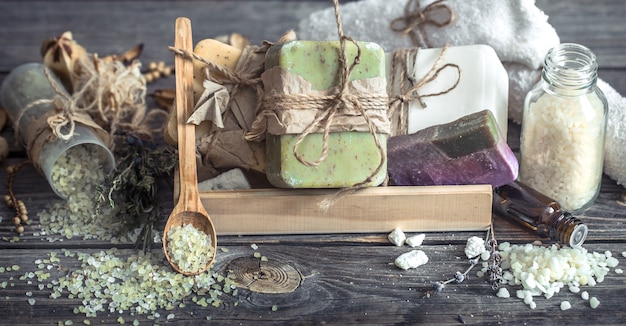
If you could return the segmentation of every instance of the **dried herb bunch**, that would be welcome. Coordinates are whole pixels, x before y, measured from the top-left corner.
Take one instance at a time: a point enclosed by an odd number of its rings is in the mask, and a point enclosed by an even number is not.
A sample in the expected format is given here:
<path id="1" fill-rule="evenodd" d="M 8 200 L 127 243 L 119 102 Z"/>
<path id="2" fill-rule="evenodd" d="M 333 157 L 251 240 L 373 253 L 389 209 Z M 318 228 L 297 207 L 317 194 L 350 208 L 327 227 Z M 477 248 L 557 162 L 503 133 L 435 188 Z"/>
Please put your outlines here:
<path id="1" fill-rule="evenodd" d="M 117 146 L 114 154 L 116 158 L 116 168 L 106 176 L 103 182 L 98 188 L 98 205 L 109 205 L 116 210 L 116 215 L 124 222 L 126 232 L 142 228 L 135 244 L 137 248 L 141 247 L 144 252 L 151 246 L 153 237 L 152 233 L 155 223 L 161 215 L 159 203 L 157 199 L 157 179 L 167 176 L 171 176 L 177 161 L 177 154 L 168 148 L 160 149 L 147 137 L 133 134 L 128 132 L 121 132 L 117 134 L 122 138 L 121 144 Z"/>
<path id="2" fill-rule="evenodd" d="M 483 248 L 483 251 L 468 258 L 469 265 L 463 272 L 459 271 L 456 272 L 453 277 L 443 281 L 432 282 L 431 287 L 426 293 L 425 297 L 430 297 L 443 291 L 443 290 L 448 284 L 453 283 L 459 284 L 468 278 L 470 272 L 475 266 L 479 265 L 480 260 L 487 260 L 487 266 L 486 270 L 488 277 L 488 281 L 493 290 L 497 290 L 503 281 L 503 270 L 501 266 L 502 261 L 502 257 L 498 250 L 498 245 L 493 230 L 493 224 L 488 231 L 484 243 L 487 245 Z"/>

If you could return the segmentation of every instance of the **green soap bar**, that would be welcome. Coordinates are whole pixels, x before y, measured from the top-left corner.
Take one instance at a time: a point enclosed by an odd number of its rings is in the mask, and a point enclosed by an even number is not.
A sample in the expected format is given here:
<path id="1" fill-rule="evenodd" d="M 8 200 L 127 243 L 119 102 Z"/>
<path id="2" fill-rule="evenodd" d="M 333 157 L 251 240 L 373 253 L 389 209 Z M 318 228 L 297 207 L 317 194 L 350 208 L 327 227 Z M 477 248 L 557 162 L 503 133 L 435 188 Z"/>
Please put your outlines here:
<path id="1" fill-rule="evenodd" d="M 311 167 L 302 164 L 293 154 L 294 145 L 300 134 L 273 135 L 268 134 L 266 139 L 267 159 L 266 171 L 268 179 L 273 186 L 284 188 L 335 188 L 348 187 L 363 181 L 373 173 L 380 163 L 380 152 L 369 132 L 346 131 L 331 133 L 328 140 L 329 153 L 323 162 L 317 166 Z M 292 41 L 286 43 L 274 45 L 267 51 L 265 65 L 266 69 L 278 66 L 307 80 L 315 90 L 324 90 L 339 84 L 341 74 L 339 58 L 339 41 Z M 358 42 L 361 52 L 360 63 L 353 70 L 350 76 L 350 81 L 378 77 L 385 77 L 385 55 L 383 50 L 378 44 L 367 42 Z M 308 135 L 297 151 L 307 160 L 314 161 L 321 155 L 323 144 L 321 132 Z M 378 186 L 386 179 L 386 164 L 367 186 Z M 353 43 L 347 42 L 346 49 L 349 64 L 353 63 L 357 50 Z M 387 135 L 378 132 L 377 136 L 385 152 Z"/>

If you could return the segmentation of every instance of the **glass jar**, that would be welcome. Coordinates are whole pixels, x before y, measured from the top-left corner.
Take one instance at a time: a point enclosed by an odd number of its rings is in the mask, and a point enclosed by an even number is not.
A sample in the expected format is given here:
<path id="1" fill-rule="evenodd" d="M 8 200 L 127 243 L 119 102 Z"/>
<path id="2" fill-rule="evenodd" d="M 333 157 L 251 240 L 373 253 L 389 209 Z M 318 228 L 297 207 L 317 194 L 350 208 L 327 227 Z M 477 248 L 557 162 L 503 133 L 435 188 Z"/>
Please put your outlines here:
<path id="1" fill-rule="evenodd" d="M 595 200 L 599 192 L 603 169 L 604 144 L 608 111 L 608 103 L 603 93 L 597 86 L 597 65 L 595 55 L 586 47 L 576 44 L 561 44 L 550 50 L 545 57 L 541 80 L 525 97 L 521 136 L 521 154 L 519 180 L 536 190 L 558 201 L 566 211 L 579 212 L 589 207 Z"/>

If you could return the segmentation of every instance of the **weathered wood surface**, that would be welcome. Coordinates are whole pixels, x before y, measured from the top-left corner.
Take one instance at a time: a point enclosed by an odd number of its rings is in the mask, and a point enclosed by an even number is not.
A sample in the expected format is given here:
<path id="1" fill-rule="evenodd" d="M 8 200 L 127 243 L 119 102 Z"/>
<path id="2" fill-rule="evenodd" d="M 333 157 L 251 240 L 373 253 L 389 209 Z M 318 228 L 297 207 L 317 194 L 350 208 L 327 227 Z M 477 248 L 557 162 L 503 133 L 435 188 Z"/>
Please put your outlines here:
<path id="1" fill-rule="evenodd" d="M 498 299 L 483 278 L 473 277 L 461 284 L 448 286 L 440 295 L 430 298 L 423 297 L 431 282 L 446 279 L 467 266 L 463 251 L 466 239 L 472 235 L 483 236 L 482 232 L 428 233 L 423 249 L 431 259 L 424 268 L 404 272 L 393 266 L 393 259 L 408 249 L 391 246 L 383 234 L 284 235 L 278 236 L 224 236 L 219 238 L 219 245 L 230 250 L 218 254 L 214 269 L 221 272 L 236 258 L 252 256 L 251 244 L 258 244 L 260 252 L 271 260 L 291 264 L 304 276 L 304 281 L 294 292 L 283 294 L 266 294 L 242 290 L 237 297 L 225 298 L 226 303 L 218 308 L 204 308 L 191 304 L 170 312 L 162 311 L 160 320 L 152 321 L 143 316 L 122 315 L 128 324 L 137 318 L 142 324 L 165 323 L 167 314 L 175 313 L 175 323 L 190 324 L 206 322 L 205 316 L 211 316 L 213 322 L 235 324 L 415 324 L 420 323 L 467 324 L 626 324 L 625 275 L 612 273 L 596 286 L 583 288 L 602 301 L 595 311 L 577 295 L 564 289 L 551 300 L 537 299 L 537 309 L 531 310 L 518 299 Z M 248 35 L 253 43 L 276 39 L 310 12 L 331 5 L 327 1 L 1 1 L 0 10 L 0 82 L 13 67 L 23 63 L 40 60 L 39 47 L 43 40 L 69 30 L 89 51 L 105 54 L 122 52 L 138 43 L 145 44 L 142 62 L 164 60 L 171 65 L 173 57 L 166 47 L 173 44 L 175 17 L 186 16 L 192 19 L 195 39 L 237 32 Z M 40 290 L 18 277 L 35 268 L 34 261 L 46 257 L 47 253 L 65 248 L 78 251 L 92 252 L 114 246 L 108 242 L 72 240 L 50 243 L 32 234 L 38 227 L 36 219 L 19 242 L 0 241 L 0 267 L 19 265 L 21 270 L 0 273 L 0 283 L 6 280 L 10 285 L 0 289 L 0 324 L 55 324 L 59 321 L 73 320 L 77 325 L 88 319 L 94 324 L 117 324 L 118 313 L 100 314 L 97 318 L 87 318 L 71 311 L 82 303 L 77 299 L 50 299 L 48 290 Z M 597 54 L 600 67 L 600 76 L 622 94 L 626 94 L 626 2 L 619 0 L 604 1 L 582 0 L 558 1 L 538 0 L 537 5 L 547 13 L 563 42 L 575 42 L 587 45 Z M 626 261 L 620 254 L 626 250 L 626 207 L 618 204 L 623 188 L 605 177 L 600 195 L 594 206 L 580 216 L 591 229 L 585 247 L 590 251 L 610 251 L 618 258 L 623 269 Z M 46 181 L 28 166 L 18 176 L 14 191 L 27 203 L 32 216 L 55 198 Z M 531 234 L 495 217 L 495 231 L 500 242 L 526 243 L 536 240 Z M 11 210 L 0 204 L 0 237 L 12 238 Z M 12 145 L 11 157 L 1 165 L 0 183 L 6 183 L 5 167 L 24 160 L 24 152 Z M 165 218 L 173 207 L 171 184 L 162 180 L 161 194 Z M 518 148 L 519 126 L 510 124 L 509 139 L 513 148 Z M 173 77 L 150 85 L 150 89 L 173 88 Z M 79 267 L 77 260 L 63 260 L 64 268 L 74 269 Z M 566 299 L 572 303 L 573 309 L 561 311 L 558 305 Z M 134 252 L 129 244 L 119 244 L 124 256 Z M 13 144 L 12 130 L 6 127 L 2 134 Z M 26 295 L 31 290 L 37 303 L 31 306 Z M 65 271 L 53 269 L 51 279 L 59 276 Z"/>

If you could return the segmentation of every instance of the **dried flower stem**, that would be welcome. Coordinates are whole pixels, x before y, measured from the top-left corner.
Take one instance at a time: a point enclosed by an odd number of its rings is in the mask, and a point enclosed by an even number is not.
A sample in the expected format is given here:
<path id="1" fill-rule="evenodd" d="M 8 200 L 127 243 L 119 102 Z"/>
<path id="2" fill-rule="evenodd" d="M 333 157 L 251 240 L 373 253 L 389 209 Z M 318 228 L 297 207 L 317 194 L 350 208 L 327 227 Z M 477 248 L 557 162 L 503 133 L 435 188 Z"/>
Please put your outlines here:
<path id="1" fill-rule="evenodd" d="M 489 282 L 493 290 L 497 290 L 503 281 L 502 277 L 503 271 L 501 265 L 502 261 L 502 257 L 497 249 L 498 245 L 497 241 L 494 234 L 493 227 L 492 223 L 488 233 L 490 238 L 487 242 L 488 249 L 491 253 L 488 262 L 488 266 L 487 270 L 489 277 Z"/>
<path id="2" fill-rule="evenodd" d="M 487 249 L 491 253 L 488 261 L 488 266 L 489 282 L 494 290 L 498 289 L 503 280 L 502 277 L 502 270 L 501 266 L 502 258 L 497 248 L 498 244 L 493 231 L 493 225 L 492 223 L 485 238 Z M 447 284 L 454 283 L 461 283 L 467 278 L 469 273 L 479 262 L 481 255 L 478 255 L 469 259 L 469 267 L 463 272 L 457 271 L 453 277 L 444 281 L 439 281 L 431 283 L 432 287 L 426 293 L 425 297 L 430 297 L 441 292 L 445 288 Z"/>

